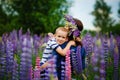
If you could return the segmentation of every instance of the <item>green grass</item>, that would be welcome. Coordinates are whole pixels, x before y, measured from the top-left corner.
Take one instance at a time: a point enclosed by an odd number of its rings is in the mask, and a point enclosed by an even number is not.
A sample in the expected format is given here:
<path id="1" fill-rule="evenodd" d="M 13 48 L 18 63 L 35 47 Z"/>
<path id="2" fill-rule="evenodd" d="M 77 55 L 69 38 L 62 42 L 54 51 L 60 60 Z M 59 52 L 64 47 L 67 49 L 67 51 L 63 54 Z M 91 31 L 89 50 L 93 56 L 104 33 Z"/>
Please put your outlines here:
<path id="1" fill-rule="evenodd" d="M 2 37 L 0 37 L 0 43 L 2 41 Z"/>

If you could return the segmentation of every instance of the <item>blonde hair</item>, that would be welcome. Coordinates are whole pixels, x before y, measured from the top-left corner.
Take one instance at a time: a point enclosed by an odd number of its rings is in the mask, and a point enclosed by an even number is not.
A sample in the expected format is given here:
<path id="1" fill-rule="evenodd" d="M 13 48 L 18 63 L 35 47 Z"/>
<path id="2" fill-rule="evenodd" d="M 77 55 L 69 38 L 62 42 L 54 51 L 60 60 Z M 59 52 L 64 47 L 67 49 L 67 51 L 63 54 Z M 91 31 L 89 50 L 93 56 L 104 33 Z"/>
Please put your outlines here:
<path id="1" fill-rule="evenodd" d="M 69 30 L 67 28 L 63 27 L 58 27 L 55 32 L 56 33 L 61 30 L 62 31 L 67 32 L 68 34 Z"/>

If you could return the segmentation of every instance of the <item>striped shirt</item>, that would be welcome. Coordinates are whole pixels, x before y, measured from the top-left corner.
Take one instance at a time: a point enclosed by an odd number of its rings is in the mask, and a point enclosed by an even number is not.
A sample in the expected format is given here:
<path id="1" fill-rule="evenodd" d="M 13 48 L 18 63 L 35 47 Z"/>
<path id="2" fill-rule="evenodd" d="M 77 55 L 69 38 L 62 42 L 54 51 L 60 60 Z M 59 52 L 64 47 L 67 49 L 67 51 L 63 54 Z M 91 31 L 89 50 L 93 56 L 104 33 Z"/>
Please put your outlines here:
<path id="1" fill-rule="evenodd" d="M 60 45 L 56 42 L 55 38 L 50 39 L 47 43 L 47 45 L 43 52 L 42 59 L 40 63 L 40 65 L 44 64 L 45 62 L 49 60 L 52 55 L 53 50 L 57 50 L 55 49 Z"/>

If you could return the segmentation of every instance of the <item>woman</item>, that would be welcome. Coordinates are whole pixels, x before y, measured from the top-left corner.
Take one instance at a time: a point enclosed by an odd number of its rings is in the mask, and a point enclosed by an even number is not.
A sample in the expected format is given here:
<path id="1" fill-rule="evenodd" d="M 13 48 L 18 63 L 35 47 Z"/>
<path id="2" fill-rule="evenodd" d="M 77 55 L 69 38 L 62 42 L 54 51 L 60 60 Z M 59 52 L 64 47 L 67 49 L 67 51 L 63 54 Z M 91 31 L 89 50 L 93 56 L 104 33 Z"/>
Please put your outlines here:
<path id="1" fill-rule="evenodd" d="M 79 46 L 81 46 L 81 53 L 80 51 L 81 58 L 82 62 L 81 60 L 82 66 L 81 64 L 83 70 L 85 67 L 85 57 L 86 53 L 85 50 L 82 45 L 83 45 L 80 38 L 81 31 L 83 30 L 83 25 L 81 21 L 77 19 L 70 17 L 72 16 L 66 15 L 68 16 L 65 16 L 67 23 L 66 27 L 69 27 L 70 30 L 69 35 L 69 40 L 74 40 L 76 42 L 76 46 L 73 46 L 69 49 L 74 53 L 76 53 L 78 45 Z M 60 63 L 63 62 L 65 62 L 65 56 L 60 55 L 60 54 L 55 51 L 53 51 L 53 54 L 57 56 L 56 67 L 57 65 L 57 70 L 58 80 L 61 80 L 62 79 L 62 75 L 61 70 L 62 72 L 62 66 L 63 66 L 65 65 Z M 60 46 L 63 48 L 65 48 L 65 47 L 67 44 L 67 42 L 63 44 Z M 71 65 L 73 65 L 72 62 L 73 59 L 71 58 Z M 74 69 L 72 66 L 72 71 L 73 73 Z M 72 57 L 74 55 L 69 56 Z"/>

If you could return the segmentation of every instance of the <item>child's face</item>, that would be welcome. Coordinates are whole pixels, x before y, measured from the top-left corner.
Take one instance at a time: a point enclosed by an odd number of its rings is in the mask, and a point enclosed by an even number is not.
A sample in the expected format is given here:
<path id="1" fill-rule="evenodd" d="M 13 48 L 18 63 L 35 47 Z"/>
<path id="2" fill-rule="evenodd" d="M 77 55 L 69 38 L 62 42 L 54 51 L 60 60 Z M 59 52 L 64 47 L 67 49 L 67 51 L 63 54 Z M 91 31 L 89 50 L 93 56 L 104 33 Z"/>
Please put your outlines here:
<path id="1" fill-rule="evenodd" d="M 59 30 L 55 35 L 56 40 L 58 44 L 62 44 L 68 40 L 67 36 L 68 32 L 63 31 Z"/>

